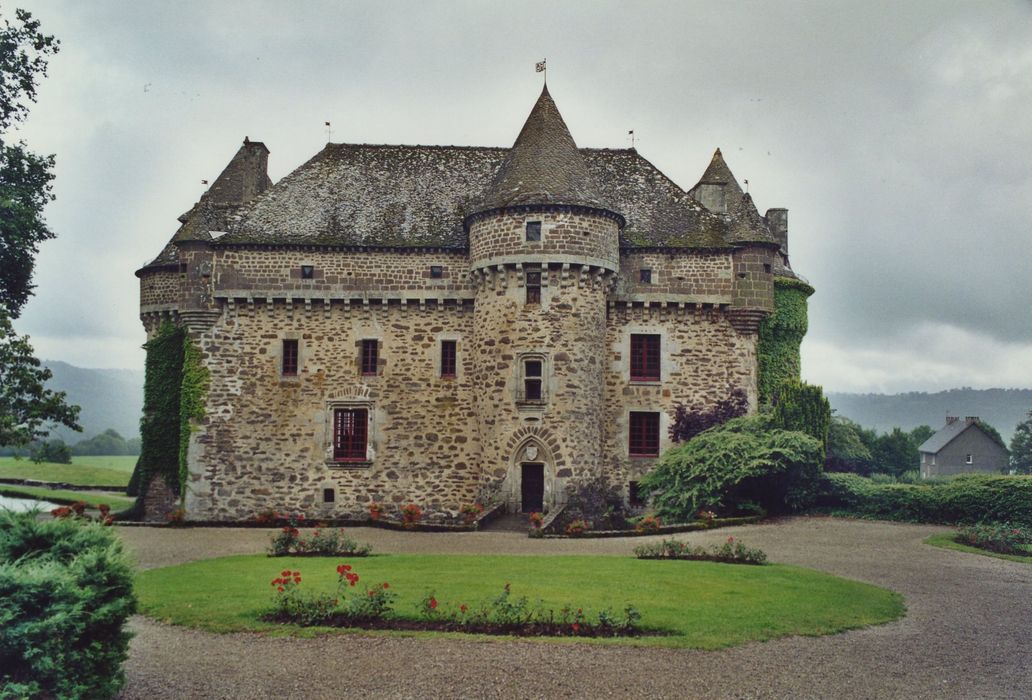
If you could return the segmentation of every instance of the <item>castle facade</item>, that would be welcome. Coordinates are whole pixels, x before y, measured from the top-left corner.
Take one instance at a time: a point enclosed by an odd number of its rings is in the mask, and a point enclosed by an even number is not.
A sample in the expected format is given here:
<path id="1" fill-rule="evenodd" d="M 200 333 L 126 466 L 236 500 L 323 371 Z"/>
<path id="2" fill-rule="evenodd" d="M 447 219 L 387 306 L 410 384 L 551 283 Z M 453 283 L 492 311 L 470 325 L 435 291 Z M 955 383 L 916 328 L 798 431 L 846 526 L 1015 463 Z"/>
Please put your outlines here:
<path id="1" fill-rule="evenodd" d="M 717 152 L 696 186 L 684 191 L 633 149 L 578 149 L 546 87 L 511 148 L 354 145 L 332 143 L 275 185 L 266 174 L 268 149 L 247 139 L 221 175 L 185 215 L 176 234 L 156 259 L 139 270 L 142 321 L 151 337 L 169 322 L 187 330 L 207 375 L 202 414 L 189 434 L 183 483 L 187 519 L 232 521 L 251 518 L 263 510 L 300 511 L 321 518 L 361 518 L 372 501 L 390 508 L 414 502 L 436 518 L 456 516 L 460 507 L 493 493 L 513 511 L 549 511 L 564 502 L 570 485 L 600 479 L 618 487 L 633 506 L 639 500 L 635 484 L 669 445 L 668 428 L 677 402 L 704 409 L 742 388 L 756 407 L 759 381 L 758 341 L 761 323 L 774 312 L 776 281 L 796 279 L 788 263 L 786 209 L 771 209 L 761 216 Z"/>

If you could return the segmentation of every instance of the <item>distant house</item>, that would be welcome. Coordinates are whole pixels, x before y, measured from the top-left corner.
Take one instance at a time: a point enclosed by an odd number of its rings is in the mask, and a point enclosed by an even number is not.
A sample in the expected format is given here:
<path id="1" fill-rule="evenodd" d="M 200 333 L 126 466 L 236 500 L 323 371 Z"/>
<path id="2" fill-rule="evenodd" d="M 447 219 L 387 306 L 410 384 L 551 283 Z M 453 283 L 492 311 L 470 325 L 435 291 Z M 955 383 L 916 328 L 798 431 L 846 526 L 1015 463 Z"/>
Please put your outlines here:
<path id="1" fill-rule="evenodd" d="M 926 478 L 934 476 L 946 476 L 964 473 L 1000 473 L 1004 471 L 1008 463 L 1007 449 L 982 428 L 977 417 L 969 417 L 962 420 L 958 417 L 947 417 L 945 426 L 919 446 L 921 477 Z"/>

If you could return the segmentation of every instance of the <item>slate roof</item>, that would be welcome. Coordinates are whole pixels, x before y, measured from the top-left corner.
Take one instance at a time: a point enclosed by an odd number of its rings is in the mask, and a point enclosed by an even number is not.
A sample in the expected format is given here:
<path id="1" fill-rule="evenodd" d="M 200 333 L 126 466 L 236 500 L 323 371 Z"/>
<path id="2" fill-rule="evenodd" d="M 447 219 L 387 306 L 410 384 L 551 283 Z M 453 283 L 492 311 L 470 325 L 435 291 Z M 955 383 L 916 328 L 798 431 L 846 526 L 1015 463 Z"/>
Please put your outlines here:
<path id="1" fill-rule="evenodd" d="M 280 245 L 364 247 L 467 248 L 468 240 L 464 223 L 467 217 L 490 208 L 538 204 L 557 204 L 601 208 L 621 215 L 625 221 L 620 233 L 622 248 L 678 248 L 725 249 L 743 242 L 776 243 L 771 230 L 747 194 L 743 192 L 718 151 L 700 182 L 715 178 L 727 183 L 728 214 L 712 213 L 633 149 L 578 149 L 549 93 L 544 89 L 512 148 L 402 145 L 327 144 L 319 153 L 274 185 L 268 184 L 245 203 L 214 200 L 215 186 L 184 216 L 174 241 L 206 236 L 208 231 L 226 231 L 212 245 Z M 171 242 L 150 266 L 175 261 L 175 246 Z"/>
<path id="2" fill-rule="evenodd" d="M 512 147 L 509 151 L 483 196 L 475 207 L 476 212 L 514 206 L 536 204 L 560 204 L 593 207 L 603 209 L 610 208 L 602 201 L 596 180 L 587 167 L 582 153 L 578 149 L 570 132 L 545 86 Z"/>
<path id="3" fill-rule="evenodd" d="M 958 419 L 947 424 L 918 447 L 919 452 L 937 453 L 970 427 L 979 430 L 984 433 L 995 443 L 995 439 L 980 427 L 977 421 L 972 421 L 964 419 Z"/>

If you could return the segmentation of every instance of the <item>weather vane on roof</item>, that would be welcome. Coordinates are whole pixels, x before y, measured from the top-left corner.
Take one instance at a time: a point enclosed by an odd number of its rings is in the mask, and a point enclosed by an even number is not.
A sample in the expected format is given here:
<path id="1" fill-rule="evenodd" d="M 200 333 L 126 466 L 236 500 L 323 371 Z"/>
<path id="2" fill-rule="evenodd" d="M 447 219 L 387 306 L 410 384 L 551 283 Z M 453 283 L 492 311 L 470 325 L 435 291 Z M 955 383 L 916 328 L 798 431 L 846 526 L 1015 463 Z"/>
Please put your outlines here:
<path id="1" fill-rule="evenodd" d="M 325 121 L 325 125 L 327 132 L 327 141 L 328 143 L 332 141 L 332 130 L 330 121 Z"/>
<path id="2" fill-rule="evenodd" d="M 635 149 L 635 133 L 633 129 L 628 131 L 628 134 L 630 139 L 631 149 Z"/>
<path id="3" fill-rule="evenodd" d="M 543 59 L 542 61 L 536 63 L 535 71 L 541 73 L 546 74 L 543 76 L 545 84 L 547 84 L 547 68 L 546 63 L 547 59 Z"/>

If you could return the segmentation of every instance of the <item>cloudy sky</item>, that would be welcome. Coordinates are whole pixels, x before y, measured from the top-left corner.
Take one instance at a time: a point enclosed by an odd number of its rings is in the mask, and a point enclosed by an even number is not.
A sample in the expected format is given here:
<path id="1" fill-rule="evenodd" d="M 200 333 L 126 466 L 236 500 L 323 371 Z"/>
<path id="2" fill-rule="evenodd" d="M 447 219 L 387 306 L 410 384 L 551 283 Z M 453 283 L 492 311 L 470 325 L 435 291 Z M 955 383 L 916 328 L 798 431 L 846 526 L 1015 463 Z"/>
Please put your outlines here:
<path id="1" fill-rule="evenodd" d="M 143 367 L 137 281 L 132 272 L 158 252 L 177 227 L 176 216 L 188 209 L 231 158 L 245 135 L 270 147 L 270 173 L 275 181 L 311 157 L 328 140 L 324 122 L 332 121 L 334 142 L 510 146 L 541 88 L 533 63 L 547 56 L 549 87 L 580 146 L 627 147 L 627 131 L 634 128 L 639 152 L 687 189 L 695 183 L 718 145 L 740 181 L 746 179 L 759 208 L 788 207 L 792 265 L 815 285 L 809 334 L 804 345 L 804 377 L 833 391 L 935 390 L 952 387 L 1032 387 L 1032 4 L 1026 1 L 684 2 L 303 2 L 7 0 L 0 11 L 10 18 L 16 5 L 31 10 L 63 43 L 21 135 L 34 150 L 57 154 L 56 200 L 46 214 L 59 239 L 44 244 L 36 275 L 37 293 L 16 326 L 31 337 L 40 356 L 90 367 Z"/>

